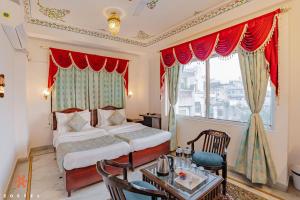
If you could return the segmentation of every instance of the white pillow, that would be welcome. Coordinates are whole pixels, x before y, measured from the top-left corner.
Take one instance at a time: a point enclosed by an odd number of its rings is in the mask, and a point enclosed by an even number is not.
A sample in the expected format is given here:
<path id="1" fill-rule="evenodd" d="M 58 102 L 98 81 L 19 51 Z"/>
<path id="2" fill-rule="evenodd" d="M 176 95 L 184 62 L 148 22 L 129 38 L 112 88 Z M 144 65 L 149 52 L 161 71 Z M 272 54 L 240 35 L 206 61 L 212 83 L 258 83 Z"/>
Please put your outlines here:
<path id="1" fill-rule="evenodd" d="M 86 124 L 88 124 L 88 120 L 87 122 L 80 114 L 77 113 L 76 112 L 68 123 L 68 126 L 72 128 L 72 131 L 79 132 L 81 131 Z"/>
<path id="2" fill-rule="evenodd" d="M 109 110 L 97 109 L 98 121 L 98 125 L 97 125 L 98 127 L 107 126 L 111 126 L 112 124 L 109 119 L 115 111 L 116 110 Z M 119 109 L 118 112 L 123 115 L 125 119 L 126 119 L 126 116 L 125 109 Z M 125 121 L 122 123 L 126 123 L 127 121 L 128 120 L 123 120 Z"/>
<path id="3" fill-rule="evenodd" d="M 72 118 L 74 114 L 75 113 L 64 113 L 56 112 L 57 126 L 57 130 L 59 133 L 70 132 L 72 131 L 72 129 L 69 125 L 68 127 L 68 123 Z M 91 128 L 92 128 L 90 124 L 91 120 L 91 118 L 89 110 L 85 110 L 83 111 L 77 112 L 80 116 L 88 122 L 82 129 L 83 130 L 87 130 Z"/>
<path id="4" fill-rule="evenodd" d="M 97 110 L 98 118 L 98 127 L 106 126 L 110 126 L 111 124 L 109 120 L 108 120 L 110 116 L 114 113 L 114 110 L 107 110 L 99 109 Z"/>
<path id="5" fill-rule="evenodd" d="M 112 125 L 119 125 L 123 124 L 126 119 L 123 114 L 121 114 L 117 109 L 109 118 L 108 120 L 110 121 Z"/>
<path id="6" fill-rule="evenodd" d="M 126 116 L 125 109 L 118 109 L 120 110 L 116 110 L 126 118 Z"/>

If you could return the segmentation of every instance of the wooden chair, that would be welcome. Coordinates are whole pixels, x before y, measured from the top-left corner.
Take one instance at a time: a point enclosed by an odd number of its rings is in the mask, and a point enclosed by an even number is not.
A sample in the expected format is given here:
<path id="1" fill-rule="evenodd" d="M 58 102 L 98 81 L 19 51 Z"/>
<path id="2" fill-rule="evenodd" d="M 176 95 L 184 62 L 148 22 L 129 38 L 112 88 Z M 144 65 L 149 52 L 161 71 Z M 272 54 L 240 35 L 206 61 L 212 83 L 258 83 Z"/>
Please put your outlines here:
<path id="1" fill-rule="evenodd" d="M 158 190 L 154 186 L 149 183 L 142 181 L 138 181 L 128 182 L 127 177 L 127 169 L 131 167 L 131 164 L 124 164 L 118 163 L 114 161 L 108 160 L 97 161 L 96 167 L 98 172 L 102 177 L 110 193 L 112 200 L 157 200 L 159 198 L 163 200 L 167 199 L 166 193 Z M 110 166 L 124 169 L 123 170 L 123 180 L 115 176 L 108 173 L 105 169 L 106 166 Z"/>
<path id="2" fill-rule="evenodd" d="M 215 171 L 218 176 L 219 174 L 219 170 L 222 170 L 222 175 L 224 179 L 223 184 L 223 194 L 226 195 L 227 177 L 227 148 L 229 144 L 230 140 L 230 136 L 227 133 L 215 130 L 206 130 L 200 133 L 194 140 L 187 142 L 188 145 L 191 145 L 192 155 L 192 160 L 197 166 L 201 166 L 208 170 L 210 170 Z M 195 152 L 195 142 L 199 140 L 203 135 L 204 137 L 204 141 L 202 151 Z"/>

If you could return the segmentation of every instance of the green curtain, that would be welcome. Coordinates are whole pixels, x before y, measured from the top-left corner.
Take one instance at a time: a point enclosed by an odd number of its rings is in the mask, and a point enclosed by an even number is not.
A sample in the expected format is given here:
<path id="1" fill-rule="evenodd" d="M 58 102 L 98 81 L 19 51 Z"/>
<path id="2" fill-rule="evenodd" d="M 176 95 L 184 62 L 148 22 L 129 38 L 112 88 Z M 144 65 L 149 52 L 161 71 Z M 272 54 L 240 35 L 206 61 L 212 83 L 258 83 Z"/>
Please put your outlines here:
<path id="1" fill-rule="evenodd" d="M 120 107 L 120 108 L 125 106 L 125 93 L 124 80 L 122 76 L 116 72 L 110 73 L 105 71 L 97 72 L 90 71 L 90 77 L 89 88 L 90 92 L 89 94 L 90 104 L 90 108 L 92 109 L 101 108 L 105 106 L 112 105 L 110 106 Z"/>
<path id="2" fill-rule="evenodd" d="M 175 105 L 176 105 L 178 98 L 178 85 L 180 69 L 180 65 L 178 64 L 176 64 L 176 66 L 168 68 L 166 68 L 166 76 L 168 92 L 168 98 L 170 107 L 168 117 L 168 129 L 172 134 L 170 149 L 172 151 L 176 149 L 177 145 L 177 141 L 176 124 Z"/>
<path id="3" fill-rule="evenodd" d="M 89 108 L 89 101 L 88 96 L 89 90 L 88 92 L 89 74 L 89 69 L 87 68 L 83 70 L 78 69 L 77 67 L 73 67 L 74 72 L 75 94 L 75 104 L 76 108 L 87 109 Z"/>
<path id="4" fill-rule="evenodd" d="M 91 109 L 101 108 L 105 106 L 110 105 L 117 107 L 124 107 L 125 103 L 125 92 L 124 81 L 123 76 L 115 72 L 109 73 L 104 70 L 100 72 L 95 72 L 87 68 L 83 70 L 78 69 L 78 68 L 74 66 L 67 69 L 59 68 L 58 72 L 56 76 L 56 81 L 52 93 L 53 97 L 53 101 L 52 103 L 54 111 L 63 110 L 68 108 L 72 108 Z"/>
<path id="5" fill-rule="evenodd" d="M 243 174 L 254 183 L 266 184 L 270 178 L 274 184 L 276 181 L 276 172 L 269 148 L 264 127 L 264 124 L 259 114 L 263 106 L 266 94 L 269 77 L 268 68 L 265 58 L 264 52 L 260 51 L 250 53 L 240 50 L 239 55 L 240 66 L 246 98 L 248 104 L 252 113 L 249 120 L 247 128 L 243 136 L 237 161 L 235 167 L 238 172 Z"/>
<path id="6" fill-rule="evenodd" d="M 62 110 L 65 108 L 70 108 L 75 107 L 75 94 L 74 79 L 74 75 L 73 68 L 71 69 L 59 69 L 59 70 L 56 76 L 56 80 L 55 84 L 53 88 L 52 95 L 53 100 L 52 103 L 53 109 L 54 111 L 58 110 Z"/>

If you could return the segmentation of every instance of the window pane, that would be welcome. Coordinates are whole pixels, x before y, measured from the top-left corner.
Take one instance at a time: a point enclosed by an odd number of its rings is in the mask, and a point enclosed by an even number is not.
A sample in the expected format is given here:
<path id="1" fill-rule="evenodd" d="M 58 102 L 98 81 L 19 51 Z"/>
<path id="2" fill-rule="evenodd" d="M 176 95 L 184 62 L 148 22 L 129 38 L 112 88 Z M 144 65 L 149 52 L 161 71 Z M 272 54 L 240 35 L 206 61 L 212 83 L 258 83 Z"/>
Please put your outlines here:
<path id="1" fill-rule="evenodd" d="M 210 70 L 210 96 L 209 117 L 211 118 L 244 122 L 248 121 L 251 112 L 245 98 L 245 96 L 241 74 L 240 69 L 239 61 L 237 52 L 230 58 L 223 59 L 219 57 L 214 57 L 209 60 Z M 271 88 L 269 85 L 267 94 L 261 115 L 265 124 L 271 125 L 272 121 L 271 117 L 272 115 L 272 93 Z"/>
<path id="2" fill-rule="evenodd" d="M 261 116 L 263 120 L 265 125 L 272 125 L 273 121 L 273 117 L 274 111 L 273 113 L 274 105 L 275 95 L 274 90 L 271 86 L 270 79 L 268 84 L 267 91 L 264 104 L 260 113 Z"/>
<path id="3" fill-rule="evenodd" d="M 180 115 L 194 116 L 198 116 L 205 117 L 206 115 L 206 105 L 205 101 L 206 91 L 206 66 L 205 62 L 193 61 L 188 64 L 181 66 L 181 70 L 179 84 L 178 101 L 176 107 L 176 113 Z"/>

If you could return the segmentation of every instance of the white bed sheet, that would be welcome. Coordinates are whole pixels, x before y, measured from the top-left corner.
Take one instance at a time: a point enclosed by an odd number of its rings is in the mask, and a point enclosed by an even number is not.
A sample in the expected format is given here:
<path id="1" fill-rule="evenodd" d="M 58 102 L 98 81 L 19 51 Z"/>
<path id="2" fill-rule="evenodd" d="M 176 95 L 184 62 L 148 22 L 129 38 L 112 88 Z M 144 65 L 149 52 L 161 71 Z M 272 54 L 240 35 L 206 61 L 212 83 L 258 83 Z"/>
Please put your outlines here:
<path id="1" fill-rule="evenodd" d="M 76 141 L 80 141 L 94 138 L 106 135 L 107 134 L 108 134 L 105 130 L 96 128 L 90 128 L 90 129 L 78 132 L 59 132 L 56 130 L 53 131 L 53 146 L 56 148 L 60 143 Z"/>
<path id="2" fill-rule="evenodd" d="M 124 142 L 119 142 L 121 143 L 114 144 L 107 146 L 90 150 L 70 153 L 66 154 L 64 158 L 63 165 L 66 170 L 70 170 L 90 166 L 96 164 L 97 161 L 105 159 L 115 159 L 121 156 L 129 154 L 131 149 L 128 143 Z M 109 134 L 105 130 L 96 128 L 91 129 L 86 131 L 78 132 L 72 132 L 60 133 L 54 130 L 54 135 L 53 144 L 56 148 L 60 143 L 80 141 L 94 138 L 103 136 Z"/>
<path id="3" fill-rule="evenodd" d="M 161 130 L 161 134 L 156 134 L 152 136 L 136 139 L 130 141 L 129 144 L 132 152 L 141 150 L 160 145 L 161 144 L 171 139 L 171 133 L 167 131 Z M 108 133 L 113 135 L 128 132 L 137 131 L 142 129 L 146 127 L 145 126 L 139 123 L 133 123 L 129 122 L 121 125 L 113 126 L 107 126 L 101 127 L 101 128 L 106 130 Z"/>

